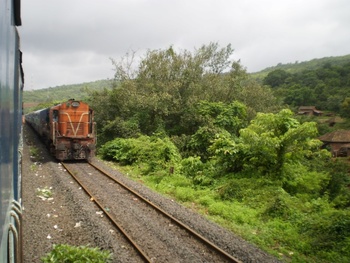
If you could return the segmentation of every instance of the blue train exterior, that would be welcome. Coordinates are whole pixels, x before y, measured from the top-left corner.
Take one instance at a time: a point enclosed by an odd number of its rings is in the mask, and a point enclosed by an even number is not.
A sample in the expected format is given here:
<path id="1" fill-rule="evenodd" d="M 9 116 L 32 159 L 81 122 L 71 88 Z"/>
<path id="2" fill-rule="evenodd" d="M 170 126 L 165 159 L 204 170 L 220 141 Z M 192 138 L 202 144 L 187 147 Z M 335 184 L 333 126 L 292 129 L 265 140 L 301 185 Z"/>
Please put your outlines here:
<path id="1" fill-rule="evenodd" d="M 22 216 L 21 201 L 21 156 L 20 151 L 21 147 L 22 129 L 22 104 L 23 72 L 21 66 L 21 53 L 19 49 L 19 38 L 17 26 L 21 25 L 20 8 L 20 0 L 0 0 L 0 189 L 0 222 L 1 226 L 0 231 L 0 262 L 22 262 L 21 237 L 21 220 Z"/>

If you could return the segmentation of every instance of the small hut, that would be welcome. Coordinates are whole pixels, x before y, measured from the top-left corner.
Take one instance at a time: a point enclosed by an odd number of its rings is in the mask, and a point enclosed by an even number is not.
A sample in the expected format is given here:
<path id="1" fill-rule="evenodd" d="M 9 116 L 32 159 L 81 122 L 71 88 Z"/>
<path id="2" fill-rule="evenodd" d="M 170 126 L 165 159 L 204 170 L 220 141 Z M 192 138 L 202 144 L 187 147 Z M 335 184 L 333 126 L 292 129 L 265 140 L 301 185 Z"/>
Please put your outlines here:
<path id="1" fill-rule="evenodd" d="M 328 146 L 330 147 L 332 154 L 335 157 L 345 157 L 350 156 L 350 130 L 336 130 L 338 131 L 331 132 L 319 137 L 318 139 L 322 141 L 324 143 L 322 147 L 325 148 Z"/>
<path id="2" fill-rule="evenodd" d="M 301 115 L 303 115 L 318 116 L 322 115 L 323 112 L 318 110 L 317 110 L 315 106 L 300 106 L 298 110 L 298 114 Z"/>

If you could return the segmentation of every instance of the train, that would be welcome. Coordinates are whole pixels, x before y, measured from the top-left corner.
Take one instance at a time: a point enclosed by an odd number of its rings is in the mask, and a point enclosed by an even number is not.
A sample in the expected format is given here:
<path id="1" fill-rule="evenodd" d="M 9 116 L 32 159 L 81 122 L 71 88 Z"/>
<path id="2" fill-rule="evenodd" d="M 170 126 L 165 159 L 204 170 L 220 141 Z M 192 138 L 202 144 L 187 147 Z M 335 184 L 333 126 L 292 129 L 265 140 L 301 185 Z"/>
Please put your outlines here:
<path id="1" fill-rule="evenodd" d="M 22 54 L 20 50 L 20 39 L 18 31 L 18 27 L 22 25 L 21 16 L 20 0 L 0 0 L 0 87 L 0 225 L 0 262 L 8 263 L 13 262 L 22 262 L 22 235 L 21 231 L 22 227 L 22 203 L 21 180 L 21 153 L 23 148 L 22 141 L 22 95 L 24 84 L 24 77 L 22 65 Z"/>
<path id="2" fill-rule="evenodd" d="M 33 128 L 48 147 L 52 155 L 57 159 L 61 161 L 70 160 L 89 160 L 95 155 L 96 139 L 96 124 L 94 121 L 94 112 L 86 102 L 71 99 L 57 105 L 30 113 L 25 115 L 25 122 L 29 124 Z"/>

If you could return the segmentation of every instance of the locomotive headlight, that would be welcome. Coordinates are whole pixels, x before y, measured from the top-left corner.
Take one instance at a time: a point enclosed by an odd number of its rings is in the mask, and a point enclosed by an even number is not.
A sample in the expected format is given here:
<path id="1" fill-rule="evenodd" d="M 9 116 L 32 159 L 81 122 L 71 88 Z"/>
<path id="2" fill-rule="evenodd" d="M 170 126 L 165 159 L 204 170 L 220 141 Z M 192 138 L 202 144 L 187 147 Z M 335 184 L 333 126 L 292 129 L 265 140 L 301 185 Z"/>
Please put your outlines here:
<path id="1" fill-rule="evenodd" d="M 73 106 L 71 107 L 79 107 L 80 103 L 77 101 L 73 101 L 71 105 Z"/>

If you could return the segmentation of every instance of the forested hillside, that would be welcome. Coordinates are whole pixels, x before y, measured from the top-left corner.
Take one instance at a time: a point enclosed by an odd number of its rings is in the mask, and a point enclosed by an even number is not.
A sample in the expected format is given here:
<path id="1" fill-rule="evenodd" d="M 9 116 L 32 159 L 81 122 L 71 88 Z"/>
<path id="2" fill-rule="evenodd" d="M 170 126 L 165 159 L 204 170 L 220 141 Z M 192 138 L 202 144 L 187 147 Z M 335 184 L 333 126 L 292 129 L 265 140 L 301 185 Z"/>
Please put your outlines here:
<path id="1" fill-rule="evenodd" d="M 54 87 L 49 87 L 45 89 L 35 90 L 24 90 L 23 99 L 24 104 L 25 112 L 29 112 L 31 110 L 37 109 L 36 105 L 39 105 L 39 109 L 45 107 L 45 105 L 52 105 L 57 102 L 61 102 L 73 98 L 79 100 L 83 100 L 87 99 L 89 92 L 96 90 L 101 90 L 105 88 L 110 89 L 112 81 L 110 80 L 101 80 L 93 82 L 85 83 L 80 84 L 66 85 Z"/>
<path id="2" fill-rule="evenodd" d="M 350 57 L 348 62 L 341 65 L 328 62 L 314 69 L 307 69 L 294 73 L 290 73 L 282 69 L 278 69 L 270 72 L 263 80 L 263 84 L 270 86 L 276 96 L 283 100 L 284 103 L 292 107 L 296 107 L 304 105 L 314 105 L 320 110 L 333 112 L 347 118 L 350 116 L 350 97 L 349 93 L 350 89 Z"/>
<path id="3" fill-rule="evenodd" d="M 350 61 L 350 55 L 344 55 L 346 56 L 331 57 L 327 57 L 315 59 L 308 61 L 304 61 L 302 62 L 296 61 L 293 63 L 289 63 L 285 64 L 279 63 L 278 65 L 269 67 L 258 72 L 255 72 L 250 74 L 253 78 L 261 81 L 271 72 L 277 70 L 282 70 L 292 74 L 301 72 L 302 71 L 315 70 L 322 67 L 327 64 L 334 66 L 343 66 L 344 64 L 348 64 Z"/>

